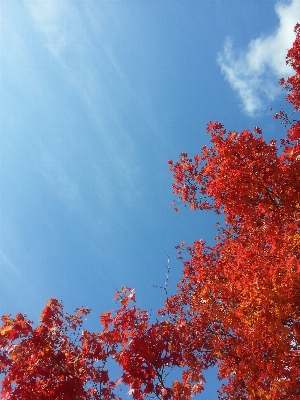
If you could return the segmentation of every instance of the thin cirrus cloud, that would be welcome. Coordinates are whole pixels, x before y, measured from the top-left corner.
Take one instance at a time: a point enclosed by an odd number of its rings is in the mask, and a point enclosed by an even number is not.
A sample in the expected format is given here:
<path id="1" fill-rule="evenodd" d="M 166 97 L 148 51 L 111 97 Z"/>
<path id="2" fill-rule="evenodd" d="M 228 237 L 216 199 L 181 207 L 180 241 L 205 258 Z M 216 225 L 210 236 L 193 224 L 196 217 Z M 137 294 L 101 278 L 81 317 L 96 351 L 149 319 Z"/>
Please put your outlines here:
<path id="1" fill-rule="evenodd" d="M 36 29 L 42 32 L 46 40 L 46 45 L 49 50 L 54 55 L 58 57 L 68 44 L 67 23 L 63 24 L 62 15 L 70 22 L 73 18 L 74 20 L 73 9 L 67 1 L 55 1 L 51 2 L 38 0 L 30 0 L 24 3 L 28 10 L 31 16 Z"/>
<path id="2" fill-rule="evenodd" d="M 12 272 L 12 273 L 20 278 L 22 276 L 19 270 L 8 258 L 4 252 L 0 249 L 0 269 L 5 269 L 6 274 L 8 272 L 6 271 Z"/>
<path id="3" fill-rule="evenodd" d="M 279 78 L 288 76 L 290 71 L 290 67 L 286 65 L 285 60 L 286 54 L 294 39 L 294 33 L 292 29 L 300 19 L 300 4 L 299 0 L 293 0 L 289 3 L 283 2 L 277 2 L 275 6 L 275 11 L 279 19 L 279 25 L 276 31 L 271 35 L 251 40 L 246 51 L 242 50 L 238 52 L 233 49 L 233 45 L 231 39 L 227 38 L 223 50 L 219 55 L 217 60 L 223 74 L 230 85 L 239 95 L 244 111 L 251 116 L 255 116 L 263 107 L 264 102 L 273 100 L 279 93 L 280 89 L 277 83 Z"/>
<path id="4" fill-rule="evenodd" d="M 119 115 L 124 106 L 126 93 L 130 91 L 119 67 L 113 57 L 112 51 L 109 50 L 109 43 L 102 42 L 101 35 L 95 35 L 94 27 L 89 14 L 89 3 L 76 3 L 69 0 L 54 1 L 28 0 L 24 4 L 29 13 L 32 23 L 45 46 L 64 71 L 66 79 L 78 94 L 78 99 L 83 100 L 84 107 L 89 124 L 93 128 L 96 139 L 101 145 L 101 152 L 110 158 L 110 168 L 108 172 L 105 162 L 96 157 L 95 151 L 91 149 L 85 136 L 80 138 L 89 152 L 89 159 L 94 159 L 94 169 L 101 168 L 118 179 L 116 183 L 125 190 L 120 190 L 126 201 L 134 197 L 131 192 L 136 185 L 138 177 L 138 169 L 132 161 L 135 157 L 135 147 L 130 129 L 125 126 Z M 67 175 L 61 165 L 61 178 L 59 182 L 53 179 L 53 169 L 49 167 L 49 157 L 47 157 L 45 167 L 49 179 L 54 186 L 60 188 Z M 78 197 L 80 194 L 78 190 L 78 183 L 72 181 L 72 176 L 68 176 L 69 190 L 59 194 L 65 197 Z M 99 22 L 100 26 L 102 14 L 99 14 Z"/>

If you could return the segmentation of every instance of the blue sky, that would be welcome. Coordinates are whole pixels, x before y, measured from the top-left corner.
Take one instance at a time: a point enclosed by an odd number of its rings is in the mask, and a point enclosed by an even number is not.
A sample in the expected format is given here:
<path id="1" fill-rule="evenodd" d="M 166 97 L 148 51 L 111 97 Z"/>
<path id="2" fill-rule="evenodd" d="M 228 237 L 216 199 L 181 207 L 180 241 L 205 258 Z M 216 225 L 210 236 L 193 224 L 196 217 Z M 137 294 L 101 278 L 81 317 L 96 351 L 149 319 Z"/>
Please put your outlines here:
<path id="1" fill-rule="evenodd" d="M 168 170 L 168 159 L 176 160 L 181 152 L 195 153 L 210 140 L 204 129 L 210 120 L 219 120 L 230 130 L 252 129 L 258 124 L 268 139 L 282 135 L 282 128 L 272 117 L 271 107 L 277 109 L 285 103 L 277 79 L 290 73 L 285 64 L 285 55 L 293 40 L 293 27 L 300 18 L 300 1 L 227 0 L 167 1 L 37 0 L 2 0 L 0 4 L 0 230 L 0 314 L 23 312 L 36 321 L 50 296 L 62 300 L 69 312 L 81 305 L 94 309 L 87 324 L 96 331 L 100 313 L 114 308 L 113 293 L 125 285 L 135 288 L 139 306 L 155 310 L 162 305 L 164 293 L 152 285 L 164 286 L 167 260 L 170 254 L 170 293 L 180 277 L 182 266 L 176 259 L 175 245 L 184 241 L 190 244 L 199 237 L 212 242 L 216 219 L 213 215 L 185 210 L 175 213 L 170 206 L 172 199 L 172 177 Z M 200 398 L 215 399 L 217 384 L 213 378 L 209 378 L 208 388 Z"/>

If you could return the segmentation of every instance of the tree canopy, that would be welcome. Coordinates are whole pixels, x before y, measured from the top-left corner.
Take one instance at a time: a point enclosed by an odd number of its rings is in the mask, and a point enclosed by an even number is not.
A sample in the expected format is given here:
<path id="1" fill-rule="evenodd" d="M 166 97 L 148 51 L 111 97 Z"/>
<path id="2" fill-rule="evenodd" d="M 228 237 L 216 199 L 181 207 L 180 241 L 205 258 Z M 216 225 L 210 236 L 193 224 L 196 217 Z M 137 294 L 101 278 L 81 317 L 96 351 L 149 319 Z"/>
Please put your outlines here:
<path id="1" fill-rule="evenodd" d="M 64 312 L 63 303 L 51 298 L 42 312 L 39 324 L 35 324 L 22 314 L 3 316 L 0 331 L 0 370 L 2 374 L 2 399 L 38 400 L 55 399 L 67 400 L 86 399 L 120 399 L 119 388 L 125 385 L 132 398 L 137 400 L 156 397 L 160 399 L 189 399 L 203 390 L 205 380 L 202 372 L 214 365 L 218 367 L 220 379 L 226 379 L 219 391 L 219 398 L 241 399 L 294 399 L 300 396 L 300 135 L 300 121 L 280 110 L 275 117 L 287 126 L 287 135 L 278 143 L 274 140 L 266 142 L 259 127 L 239 132 L 227 131 L 220 122 L 209 122 L 207 129 L 212 143 L 192 158 L 183 152 L 177 162 L 169 161 L 174 178 L 173 188 L 182 203 L 195 210 L 209 210 L 222 216 L 214 245 L 209 247 L 203 240 L 197 240 L 190 247 L 183 243 L 178 247 L 179 255 L 186 254 L 183 273 L 175 294 L 166 301 L 156 320 L 151 319 L 147 311 L 139 309 L 136 305 L 134 290 L 125 288 L 115 294 L 120 306 L 116 312 L 105 312 L 100 316 L 101 328 L 97 334 L 83 329 L 84 318 L 91 310 L 79 307 L 72 315 Z M 300 108 L 300 25 L 295 26 L 296 39 L 285 60 L 294 70 L 294 76 L 279 81 L 287 93 L 287 100 L 293 108 L 292 116 L 296 116 Z M 120 366 L 120 377 L 111 378 L 111 362 Z M 181 373 L 176 380 L 169 382 L 168 373 L 176 367 Z"/>

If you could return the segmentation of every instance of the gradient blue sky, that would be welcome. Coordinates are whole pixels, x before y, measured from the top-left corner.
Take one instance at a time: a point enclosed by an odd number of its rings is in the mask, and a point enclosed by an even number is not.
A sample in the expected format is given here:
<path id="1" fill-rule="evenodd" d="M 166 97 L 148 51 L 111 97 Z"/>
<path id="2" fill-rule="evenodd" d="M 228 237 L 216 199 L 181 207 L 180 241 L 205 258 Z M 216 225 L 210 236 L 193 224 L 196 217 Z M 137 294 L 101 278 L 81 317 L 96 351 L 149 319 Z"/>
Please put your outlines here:
<path id="1" fill-rule="evenodd" d="M 113 293 L 125 285 L 135 288 L 140 307 L 155 310 L 162 305 L 164 293 L 152 285 L 162 286 L 165 281 L 167 255 L 171 255 L 170 293 L 180 277 L 182 266 L 176 259 L 175 245 L 184 241 L 190 244 L 196 239 L 213 240 L 216 219 L 213 215 L 185 210 L 175 213 L 170 206 L 172 199 L 172 177 L 168 170 L 167 159 L 176 160 L 180 152 L 197 153 L 201 146 L 210 142 L 204 128 L 210 120 L 219 120 L 230 130 L 252 129 L 258 124 L 267 138 L 281 136 L 282 128 L 272 117 L 271 107 L 278 109 L 284 101 L 277 79 L 290 73 L 285 64 L 285 55 L 293 40 L 293 27 L 300 18 L 300 1 L 222 0 L 158 0 L 154 1 L 128 0 L 113 1 L 95 0 L 1 0 L 0 7 L 0 265 L 0 314 L 23 312 L 36 321 L 50 296 L 63 300 L 68 312 L 82 305 L 93 308 L 87 327 L 97 330 L 99 313 L 115 308 Z M 213 399 L 216 395 L 217 385 L 213 377 L 208 379 L 208 389 L 198 398 Z"/>

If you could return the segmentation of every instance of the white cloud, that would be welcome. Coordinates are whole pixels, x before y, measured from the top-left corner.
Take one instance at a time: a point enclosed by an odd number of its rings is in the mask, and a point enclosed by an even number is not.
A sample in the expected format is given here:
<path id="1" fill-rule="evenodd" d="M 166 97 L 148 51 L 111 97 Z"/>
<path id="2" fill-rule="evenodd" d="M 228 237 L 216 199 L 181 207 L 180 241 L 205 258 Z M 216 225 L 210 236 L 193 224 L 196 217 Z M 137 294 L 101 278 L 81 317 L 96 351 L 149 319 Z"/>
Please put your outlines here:
<path id="1" fill-rule="evenodd" d="M 277 2 L 275 6 L 275 11 L 279 18 L 279 25 L 276 31 L 271 35 L 255 39 L 250 42 L 247 51 L 234 52 L 230 38 L 226 40 L 223 51 L 218 57 L 218 62 L 225 77 L 235 91 L 237 91 L 242 102 L 243 107 L 246 113 L 253 116 L 260 110 L 266 100 L 271 101 L 280 91 L 278 84 L 279 78 L 288 76 L 291 71 L 290 67 L 286 65 L 285 60 L 286 55 L 293 42 L 295 37 L 293 29 L 297 22 L 300 22 L 300 0 L 293 0 L 290 2 Z"/>
<path id="2" fill-rule="evenodd" d="M 66 25 L 73 18 L 72 8 L 67 0 L 58 1 L 38 0 L 27 0 L 24 4 L 28 9 L 37 30 L 41 31 L 46 39 L 46 44 L 48 48 L 53 54 L 57 56 L 66 48 L 68 41 Z M 64 22 L 61 16 L 65 17 Z"/>

